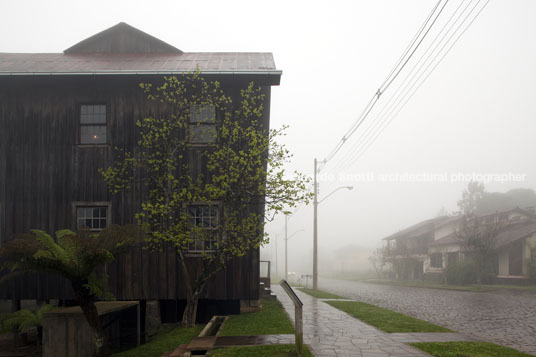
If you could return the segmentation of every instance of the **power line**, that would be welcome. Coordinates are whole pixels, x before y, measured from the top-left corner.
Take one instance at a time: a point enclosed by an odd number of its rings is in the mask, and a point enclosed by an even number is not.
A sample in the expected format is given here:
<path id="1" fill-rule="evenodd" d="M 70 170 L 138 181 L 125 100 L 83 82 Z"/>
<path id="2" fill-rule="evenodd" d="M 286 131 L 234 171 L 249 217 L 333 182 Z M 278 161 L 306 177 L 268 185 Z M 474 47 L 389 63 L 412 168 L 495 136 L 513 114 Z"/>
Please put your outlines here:
<path id="1" fill-rule="evenodd" d="M 428 64 L 425 69 L 409 89 L 404 95 L 393 108 L 381 121 L 379 125 L 386 124 L 373 134 L 373 137 L 361 145 L 361 150 L 354 150 L 351 161 L 352 163 L 356 161 L 367 151 L 377 138 L 400 112 L 428 78 L 435 70 L 458 41 L 461 37 L 468 29 L 488 4 L 489 0 L 482 6 L 464 29 L 458 35 L 441 57 L 423 79 L 411 93 L 408 98 L 407 96 L 434 62 L 439 55 L 448 44 L 454 36 L 480 4 L 481 0 L 478 0 L 477 2 L 436 54 L 432 60 Z M 462 13 L 469 7 L 470 3 L 469 3 Z M 441 41 L 436 46 L 434 50 L 438 47 Z M 442 38 L 446 37 L 446 33 Z M 416 73 L 412 78 L 413 79 L 415 77 Z M 454 22 L 456 23 L 458 19 Z M 424 63 L 419 69 L 424 65 Z"/>
<path id="2" fill-rule="evenodd" d="M 392 71 L 371 99 L 357 120 L 342 138 L 331 153 L 323 160 L 320 163 L 318 170 L 319 173 L 325 165 L 336 155 L 345 143 L 351 136 L 361 125 L 374 107 L 380 97 L 391 84 L 393 80 L 397 77 L 416 51 L 439 17 L 449 0 L 446 0 L 445 2 L 426 31 L 422 36 L 404 62 L 400 66 L 401 60 L 398 61 L 394 68 L 400 67 L 393 75 L 394 70 L 390 70 Z M 417 34 L 410 43 L 410 46 L 406 49 L 405 54 L 409 52 L 408 48 L 412 47 L 423 32 L 442 0 L 439 0 L 432 10 L 430 14 L 425 21 L 423 26 L 418 30 Z M 400 58 L 404 58 L 404 54 L 403 56 Z"/>
<path id="3" fill-rule="evenodd" d="M 445 33 L 437 43 L 437 40 L 445 30 L 466 0 L 463 0 L 458 6 L 435 37 L 428 46 L 428 47 L 418 60 L 387 102 L 382 109 L 376 116 L 376 118 L 381 118 L 393 105 L 401 94 L 401 89 L 413 73 L 415 73 L 411 78 L 410 82 L 405 86 L 402 92 L 406 90 L 411 82 L 423 67 L 431 56 L 442 42 L 470 5 L 471 0 Z M 374 130 L 375 126 L 381 125 L 381 123 L 370 125 L 360 136 L 356 142 L 336 164 L 333 169 L 337 174 L 347 165 L 348 161 L 360 147 L 364 146 L 368 140 L 367 136 L 371 130 Z M 419 67 L 419 65 L 425 56 L 426 58 L 424 62 Z M 434 46 L 433 50 L 427 56 L 426 55 Z M 458 31 L 458 27 L 454 32 Z M 377 123 L 377 121 L 373 121 L 373 123 Z M 361 139 L 366 139 L 365 142 Z"/>

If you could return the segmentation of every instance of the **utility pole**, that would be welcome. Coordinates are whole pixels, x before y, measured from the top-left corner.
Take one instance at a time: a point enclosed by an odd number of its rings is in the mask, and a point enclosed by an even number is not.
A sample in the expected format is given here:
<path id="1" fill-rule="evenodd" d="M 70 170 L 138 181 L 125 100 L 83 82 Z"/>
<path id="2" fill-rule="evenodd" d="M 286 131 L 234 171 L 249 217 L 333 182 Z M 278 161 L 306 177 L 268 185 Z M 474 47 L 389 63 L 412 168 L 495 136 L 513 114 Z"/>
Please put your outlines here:
<path id="1" fill-rule="evenodd" d="M 314 217 L 313 240 L 313 289 L 316 290 L 318 289 L 318 250 L 317 243 L 318 245 L 317 238 L 317 218 L 318 196 L 318 192 L 317 169 L 317 160 L 315 157 L 314 162 L 314 203 L 313 201 L 314 209 Z"/>
<path id="2" fill-rule="evenodd" d="M 284 277 L 285 275 L 285 280 L 288 280 L 288 265 L 287 248 L 288 241 L 287 232 L 288 220 L 288 216 L 289 215 L 285 214 L 285 272 Z"/>

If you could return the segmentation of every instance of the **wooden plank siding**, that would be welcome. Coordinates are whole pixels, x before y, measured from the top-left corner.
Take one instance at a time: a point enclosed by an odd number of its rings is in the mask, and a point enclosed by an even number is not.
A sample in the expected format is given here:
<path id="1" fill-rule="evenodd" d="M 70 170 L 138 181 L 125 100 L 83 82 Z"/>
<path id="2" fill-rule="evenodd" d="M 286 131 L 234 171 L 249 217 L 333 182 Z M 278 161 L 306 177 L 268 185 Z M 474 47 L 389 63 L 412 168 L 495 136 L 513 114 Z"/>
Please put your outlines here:
<path id="1" fill-rule="evenodd" d="M 160 79 L 155 77 L 111 76 L 20 76 L 0 78 L 0 244 L 16 234 L 38 228 L 53 234 L 58 229 L 75 228 L 73 202 L 111 202 L 111 222 L 118 224 L 132 223 L 144 193 L 141 185 L 131 191 L 112 196 L 97 169 L 110 165 L 114 156 L 114 146 L 133 151 L 137 141 L 135 121 L 155 109 L 153 103 L 146 100 L 139 86 L 139 82 L 153 82 Z M 110 276 L 109 289 L 119 300 L 154 299 L 185 299 L 176 253 L 172 250 L 153 252 L 137 248 L 104 267 Z M 225 271 L 220 272 L 207 287 L 203 299 L 258 299 L 259 273 L 259 250 L 255 249 L 243 257 L 232 259 Z M 73 297 L 69 284 L 61 278 L 46 274 L 31 274 L 11 281 L 0 289 L 0 299 L 69 299 Z M 108 145 L 78 146 L 79 108 L 81 103 L 105 103 L 107 107 Z M 252 78 L 231 81 L 224 76 L 221 80 L 222 87 L 230 89 L 231 96 L 237 99 L 240 88 L 244 88 Z M 264 106 L 264 126 L 269 126 L 270 85 L 260 83 L 266 96 Z M 196 258 L 188 258 L 188 264 L 196 264 Z M 195 169 L 203 170 L 204 162 Z M 193 151 L 189 157 L 199 155 Z"/>

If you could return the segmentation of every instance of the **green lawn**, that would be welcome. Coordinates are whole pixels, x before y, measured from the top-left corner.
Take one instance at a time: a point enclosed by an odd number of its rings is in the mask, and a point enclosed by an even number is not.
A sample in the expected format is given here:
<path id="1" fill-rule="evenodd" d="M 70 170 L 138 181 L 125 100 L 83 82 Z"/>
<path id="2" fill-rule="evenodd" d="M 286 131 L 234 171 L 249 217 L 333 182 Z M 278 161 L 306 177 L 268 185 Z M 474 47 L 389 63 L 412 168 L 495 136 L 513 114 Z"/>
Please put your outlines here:
<path id="1" fill-rule="evenodd" d="M 189 343 L 191 339 L 198 336 L 205 325 L 199 325 L 193 328 L 188 328 L 178 327 L 170 329 L 165 329 L 157 334 L 151 341 L 136 348 L 112 355 L 115 357 L 136 357 L 140 356 L 147 357 L 160 357 L 165 352 L 174 350 L 181 344 Z"/>
<path id="2" fill-rule="evenodd" d="M 227 356 L 232 357 L 241 357 L 270 356 L 279 357 L 296 356 L 295 349 L 295 345 L 270 345 L 268 346 L 259 346 L 237 347 L 233 347 L 222 349 L 213 350 L 211 353 L 211 356 L 223 357 Z M 308 347 L 304 346 L 304 356 L 311 357 L 313 356 L 307 348 Z"/>
<path id="3" fill-rule="evenodd" d="M 524 357 L 529 355 L 510 348 L 505 347 L 486 342 L 444 342 L 442 343 L 411 343 L 411 345 L 420 349 L 436 357 L 502 357 L 506 356 L 511 357 Z"/>
<path id="4" fill-rule="evenodd" d="M 343 311 L 381 330 L 389 333 L 398 332 L 453 332 L 446 328 L 396 312 L 362 302 L 350 301 L 325 301 L 330 305 Z"/>
<path id="5" fill-rule="evenodd" d="M 231 315 L 225 323 L 220 336 L 241 336 L 254 335 L 277 334 L 294 334 L 294 328 L 279 301 L 274 299 L 262 299 L 262 310 L 257 312 L 243 313 L 239 315 Z"/>
<path id="6" fill-rule="evenodd" d="M 303 292 L 316 298 L 323 299 L 345 299 L 345 298 L 332 293 L 326 292 L 320 290 L 316 290 L 304 288 L 297 288 L 297 290 L 299 290 Z"/>

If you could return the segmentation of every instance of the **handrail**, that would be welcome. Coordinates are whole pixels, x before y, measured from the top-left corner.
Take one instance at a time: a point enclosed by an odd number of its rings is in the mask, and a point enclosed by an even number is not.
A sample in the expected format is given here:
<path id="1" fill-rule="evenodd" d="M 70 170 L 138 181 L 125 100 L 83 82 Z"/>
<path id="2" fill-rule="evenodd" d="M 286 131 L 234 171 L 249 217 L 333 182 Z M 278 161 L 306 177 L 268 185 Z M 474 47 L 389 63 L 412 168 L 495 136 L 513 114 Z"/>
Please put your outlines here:
<path id="1" fill-rule="evenodd" d="M 302 310 L 303 304 L 299 298 L 290 286 L 287 281 L 283 279 L 279 284 L 280 284 L 283 289 L 294 303 L 295 311 L 295 336 L 296 352 L 299 357 L 303 356 L 303 325 Z"/>

